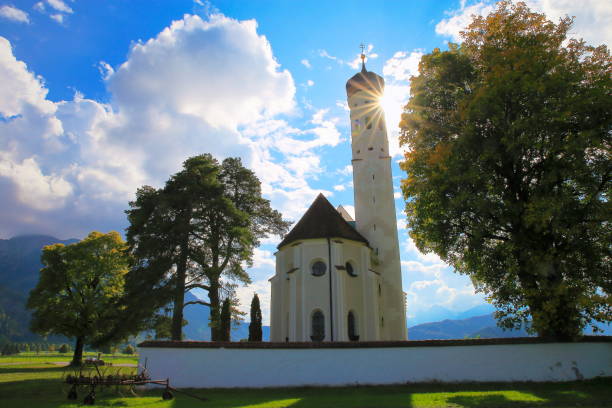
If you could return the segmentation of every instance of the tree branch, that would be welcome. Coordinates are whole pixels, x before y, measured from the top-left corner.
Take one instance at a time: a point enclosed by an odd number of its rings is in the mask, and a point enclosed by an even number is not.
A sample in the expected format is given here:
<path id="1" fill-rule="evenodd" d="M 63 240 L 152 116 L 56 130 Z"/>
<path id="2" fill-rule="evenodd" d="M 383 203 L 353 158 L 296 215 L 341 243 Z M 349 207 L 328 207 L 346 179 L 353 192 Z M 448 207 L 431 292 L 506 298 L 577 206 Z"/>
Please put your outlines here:
<path id="1" fill-rule="evenodd" d="M 199 301 L 190 301 L 183 304 L 183 310 L 186 306 L 194 304 L 198 304 L 206 306 L 211 307 L 211 304 L 203 301 L 197 300 Z"/>
<path id="2" fill-rule="evenodd" d="M 198 288 L 206 290 L 210 290 L 210 286 L 205 285 L 196 283 L 192 283 L 194 284 L 189 284 L 185 286 L 185 290 L 187 291 L 196 288 Z"/>

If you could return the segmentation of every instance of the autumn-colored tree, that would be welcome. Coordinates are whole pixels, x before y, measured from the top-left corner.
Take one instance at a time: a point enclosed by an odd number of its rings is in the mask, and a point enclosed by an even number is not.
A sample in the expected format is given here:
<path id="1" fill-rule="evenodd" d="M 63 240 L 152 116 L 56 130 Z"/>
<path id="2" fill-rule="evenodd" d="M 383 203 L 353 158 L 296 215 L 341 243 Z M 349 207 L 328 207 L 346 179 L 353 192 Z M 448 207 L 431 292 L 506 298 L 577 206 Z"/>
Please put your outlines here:
<path id="1" fill-rule="evenodd" d="M 97 347 L 115 341 L 123 340 L 130 334 L 135 334 L 135 328 L 123 325 L 121 319 L 121 301 L 124 295 L 124 279 L 128 270 L 129 260 L 126 245 L 117 231 L 108 233 L 92 232 L 83 240 L 70 245 L 56 244 L 44 247 L 41 258 L 43 266 L 37 286 L 31 291 L 27 305 L 32 311 L 31 331 L 44 335 L 57 334 L 75 338 L 74 352 L 71 365 L 82 365 L 83 348 L 87 344 Z"/>
<path id="2" fill-rule="evenodd" d="M 511 328 L 527 323 L 538 335 L 567 339 L 577 337 L 589 322 L 609 322 L 612 316 L 611 305 L 612 281 L 611 175 L 612 89 L 611 60 L 607 46 L 592 47 L 579 40 L 566 39 L 573 20 L 565 17 L 556 24 L 529 10 L 525 4 L 502 1 L 490 15 L 476 18 L 464 33 L 462 45 L 449 44 L 449 51 L 435 50 L 421 59 L 418 76 L 411 80 L 411 97 L 402 116 L 401 142 L 408 151 L 401 166 L 408 174 L 402 185 L 411 236 L 421 251 L 434 252 L 460 272 L 471 276 L 477 290 L 485 293 L 496 307 L 501 327 Z"/>

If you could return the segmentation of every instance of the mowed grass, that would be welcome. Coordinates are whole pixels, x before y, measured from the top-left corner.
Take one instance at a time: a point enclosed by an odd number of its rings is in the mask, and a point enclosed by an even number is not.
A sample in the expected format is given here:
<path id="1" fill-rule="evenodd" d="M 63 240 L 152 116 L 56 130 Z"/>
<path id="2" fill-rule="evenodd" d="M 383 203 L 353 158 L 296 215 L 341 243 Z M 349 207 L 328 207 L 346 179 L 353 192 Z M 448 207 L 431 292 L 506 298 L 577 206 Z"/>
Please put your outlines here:
<path id="1" fill-rule="evenodd" d="M 612 379 L 606 378 L 589 381 L 567 383 L 461 384 L 414 384 L 395 386 L 352 387 L 334 388 L 288 388 L 251 390 L 243 389 L 221 390 L 180 390 L 186 393 L 207 398 L 205 402 L 191 397 L 181 392 L 175 393 L 175 399 L 168 401 L 161 400 L 161 390 L 144 391 L 137 396 L 122 397 L 116 389 L 97 390 L 96 407 L 121 407 L 188 408 L 194 407 L 227 408 L 231 407 L 260 408 L 352 407 L 357 408 L 438 408 L 480 407 L 484 408 L 571 407 L 612 407 Z M 70 403 L 66 398 L 66 389 L 62 384 L 62 377 L 66 369 L 50 363 L 34 363 L 0 366 L 0 407 L 81 407 L 86 391 L 80 390 L 77 402 Z M 202 375 L 214 375 L 213 370 L 202 367 Z M 122 368 L 122 373 L 135 372 L 135 368 Z"/>
<path id="2" fill-rule="evenodd" d="M 23 352 L 16 355 L 0 356 L 0 366 L 19 363 L 20 364 L 60 362 L 71 362 L 73 354 L 72 351 L 67 353 L 51 352 L 42 352 L 38 353 L 34 352 Z M 101 356 L 102 360 L 115 364 L 137 364 L 138 357 L 135 355 L 117 354 L 102 354 Z M 98 357 L 98 352 L 84 352 L 84 358 Z"/>

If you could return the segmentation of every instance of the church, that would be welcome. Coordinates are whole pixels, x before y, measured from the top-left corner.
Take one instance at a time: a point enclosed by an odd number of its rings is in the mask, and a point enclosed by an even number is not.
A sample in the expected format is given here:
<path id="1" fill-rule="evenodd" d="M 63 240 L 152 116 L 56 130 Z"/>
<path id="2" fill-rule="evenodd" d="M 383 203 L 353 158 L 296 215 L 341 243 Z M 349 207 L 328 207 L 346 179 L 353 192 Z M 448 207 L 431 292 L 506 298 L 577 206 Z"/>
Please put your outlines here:
<path id="1" fill-rule="evenodd" d="M 402 285 L 397 226 L 388 140 L 383 110 L 379 102 L 384 90 L 384 79 L 378 75 L 365 69 L 365 55 L 361 54 L 362 70 L 347 81 L 346 89 L 350 114 L 355 221 L 341 205 L 335 209 L 321 193 L 293 228 L 278 245 L 275 274 L 271 279 L 271 331 L 270 338 L 271 342 L 394 341 L 407 339 L 405 300 Z"/>

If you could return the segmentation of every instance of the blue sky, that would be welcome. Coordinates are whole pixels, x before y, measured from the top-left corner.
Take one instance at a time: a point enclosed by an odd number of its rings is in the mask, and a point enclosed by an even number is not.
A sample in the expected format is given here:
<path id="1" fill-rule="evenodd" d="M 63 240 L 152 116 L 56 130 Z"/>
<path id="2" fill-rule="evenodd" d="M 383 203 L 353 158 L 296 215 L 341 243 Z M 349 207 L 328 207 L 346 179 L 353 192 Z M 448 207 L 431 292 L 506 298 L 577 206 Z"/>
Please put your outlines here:
<path id="1" fill-rule="evenodd" d="M 353 206 L 348 119 L 344 84 L 356 71 L 360 42 L 368 44 L 367 68 L 384 76 L 387 86 L 384 100 L 394 165 L 404 290 L 408 295 L 409 323 L 425 321 L 431 308 L 444 307 L 458 312 L 485 303 L 466 277 L 457 275 L 434 254 L 420 254 L 406 233 L 399 182 L 404 176 L 396 163 L 401 157 L 396 128 L 402 106 L 408 100 L 410 75 L 416 74 L 420 55 L 459 39 L 458 33 L 470 20 L 470 15 L 489 13 L 494 1 L 420 0 L 399 2 L 347 1 L 254 1 L 132 0 L 81 1 L 77 0 L 0 1 L 0 195 L 4 198 L 0 219 L 0 238 L 29 233 L 46 233 L 62 238 L 85 236 L 90 230 L 122 230 L 127 226 L 124 212 L 137 187 L 147 184 L 159 187 L 189 156 L 210 151 L 219 159 L 237 155 L 262 179 L 264 195 L 288 218 L 296 221 L 320 191 L 335 205 Z M 576 16 L 573 34 L 596 46 L 612 39 L 612 5 L 609 1 L 529 0 L 528 5 L 555 20 L 567 14 Z M 254 290 L 260 294 L 266 321 L 269 308 L 269 277 L 273 274 L 276 237 L 271 237 L 256 251 L 252 285 L 238 290 L 245 310 Z"/>

